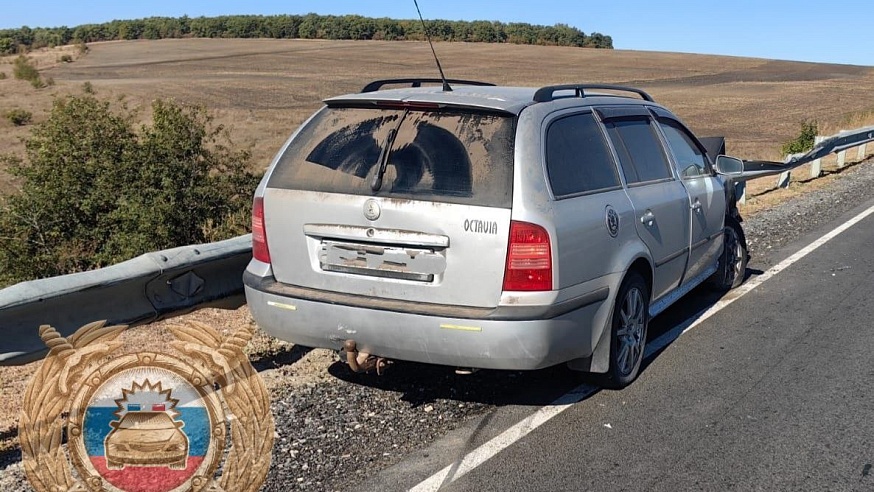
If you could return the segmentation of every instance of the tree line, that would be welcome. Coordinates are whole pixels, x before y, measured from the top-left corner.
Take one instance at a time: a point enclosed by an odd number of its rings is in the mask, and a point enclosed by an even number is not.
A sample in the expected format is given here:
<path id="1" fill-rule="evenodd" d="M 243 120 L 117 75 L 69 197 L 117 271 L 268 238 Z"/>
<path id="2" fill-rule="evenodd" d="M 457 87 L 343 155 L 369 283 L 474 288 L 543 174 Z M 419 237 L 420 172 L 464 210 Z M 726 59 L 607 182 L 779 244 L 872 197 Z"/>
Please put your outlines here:
<path id="1" fill-rule="evenodd" d="M 385 18 L 372 18 L 355 15 L 319 15 L 310 13 L 305 15 L 239 15 L 212 17 L 154 17 L 130 20 L 119 20 L 98 24 L 87 24 L 74 27 L 32 28 L 25 26 L 18 28 L 0 30 L 0 54 L 12 54 L 33 49 L 79 43 L 118 40 L 159 39 L 194 37 L 203 38 L 259 38 L 355 40 L 425 40 L 425 33 L 419 20 L 400 20 Z M 433 40 L 450 41 L 548 45 L 600 48 L 612 48 L 612 37 L 597 32 L 587 35 L 577 28 L 564 24 L 550 26 L 511 22 L 432 20 L 426 24 Z"/>

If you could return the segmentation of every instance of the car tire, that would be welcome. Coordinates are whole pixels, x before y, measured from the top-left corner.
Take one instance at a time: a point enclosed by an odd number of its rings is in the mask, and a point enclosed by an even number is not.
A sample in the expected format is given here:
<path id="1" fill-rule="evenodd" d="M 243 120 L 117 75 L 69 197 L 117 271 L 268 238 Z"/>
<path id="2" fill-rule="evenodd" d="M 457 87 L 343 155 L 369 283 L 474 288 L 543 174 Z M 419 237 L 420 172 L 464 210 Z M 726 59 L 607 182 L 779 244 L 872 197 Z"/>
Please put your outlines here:
<path id="1" fill-rule="evenodd" d="M 649 318 L 649 289 L 643 277 L 638 272 L 629 272 L 621 285 L 614 304 L 611 325 L 610 364 L 605 386 L 618 389 L 626 386 L 635 380 L 639 372 L 644 355 Z"/>
<path id="2" fill-rule="evenodd" d="M 745 279 L 747 263 L 749 258 L 748 251 L 743 230 L 739 223 L 730 218 L 726 218 L 723 237 L 724 245 L 723 251 L 719 258 L 717 270 L 709 279 L 709 284 L 714 290 L 725 291 L 735 288 L 741 285 Z"/>

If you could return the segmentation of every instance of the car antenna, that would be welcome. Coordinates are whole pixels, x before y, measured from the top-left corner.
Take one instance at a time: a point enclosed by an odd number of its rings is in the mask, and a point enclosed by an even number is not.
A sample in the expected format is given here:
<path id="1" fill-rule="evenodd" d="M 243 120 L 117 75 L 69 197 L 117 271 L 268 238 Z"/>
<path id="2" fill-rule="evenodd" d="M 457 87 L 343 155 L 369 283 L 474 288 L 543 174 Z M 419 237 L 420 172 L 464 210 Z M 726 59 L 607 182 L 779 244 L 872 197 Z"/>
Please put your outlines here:
<path id="1" fill-rule="evenodd" d="M 432 41 L 430 35 L 429 31 L 425 23 L 420 10 L 418 4 L 417 0 L 413 0 L 415 5 L 427 39 L 433 55 L 434 56 L 439 73 L 442 80 L 442 90 L 445 92 L 451 92 L 452 90 L 443 72 L 442 67 L 434 49 Z"/>

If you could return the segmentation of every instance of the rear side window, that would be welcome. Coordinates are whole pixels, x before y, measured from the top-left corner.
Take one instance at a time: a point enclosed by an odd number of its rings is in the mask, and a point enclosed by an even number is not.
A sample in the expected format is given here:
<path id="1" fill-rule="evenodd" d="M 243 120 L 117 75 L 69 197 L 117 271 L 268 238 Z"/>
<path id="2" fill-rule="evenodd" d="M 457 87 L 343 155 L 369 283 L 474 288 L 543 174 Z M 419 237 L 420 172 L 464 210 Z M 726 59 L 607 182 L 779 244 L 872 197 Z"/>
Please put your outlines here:
<path id="1" fill-rule="evenodd" d="M 610 121 L 606 123 L 607 132 L 617 152 L 626 182 L 630 184 L 666 179 L 673 177 L 663 149 L 652 127 L 648 118 L 635 118 Z"/>
<path id="2" fill-rule="evenodd" d="M 549 179 L 555 197 L 567 196 L 620 187 L 620 182 L 612 156 L 596 121 L 591 113 L 568 116 L 557 120 L 548 127 L 546 139 L 546 162 Z"/>
<path id="3" fill-rule="evenodd" d="M 454 110 L 440 111 L 414 111 L 399 109 L 323 108 L 295 138 L 281 157 L 268 183 L 268 187 L 334 193 L 390 197 L 507 208 L 512 204 L 514 118 L 510 116 Z M 380 170 L 380 162 L 384 162 L 382 184 L 374 190 L 374 178 Z"/>

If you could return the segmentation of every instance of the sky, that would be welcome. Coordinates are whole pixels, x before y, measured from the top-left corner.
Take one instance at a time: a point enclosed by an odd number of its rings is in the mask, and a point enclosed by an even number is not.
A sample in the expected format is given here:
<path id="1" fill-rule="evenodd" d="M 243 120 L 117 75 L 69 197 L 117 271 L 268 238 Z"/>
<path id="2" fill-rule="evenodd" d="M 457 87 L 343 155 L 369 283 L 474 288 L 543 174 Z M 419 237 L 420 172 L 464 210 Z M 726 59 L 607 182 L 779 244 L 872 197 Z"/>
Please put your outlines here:
<path id="1" fill-rule="evenodd" d="M 459 20 L 488 20 L 549 25 L 564 23 L 578 28 L 587 34 L 594 32 L 611 35 L 616 49 L 697 53 L 874 66 L 874 48 L 871 41 L 874 24 L 870 0 L 845 0 L 833 3 L 805 0 L 714 1 L 710 0 L 620 0 L 595 2 L 582 0 L 418 0 L 424 18 Z M 242 14 L 351 14 L 402 19 L 416 18 L 413 0 L 248 0 L 158 0 L 138 1 L 116 0 L 41 0 L 37 5 L 19 1 L 3 1 L 0 28 L 74 26 L 82 24 L 155 16 L 190 17 Z"/>

